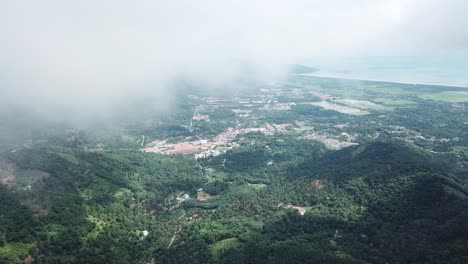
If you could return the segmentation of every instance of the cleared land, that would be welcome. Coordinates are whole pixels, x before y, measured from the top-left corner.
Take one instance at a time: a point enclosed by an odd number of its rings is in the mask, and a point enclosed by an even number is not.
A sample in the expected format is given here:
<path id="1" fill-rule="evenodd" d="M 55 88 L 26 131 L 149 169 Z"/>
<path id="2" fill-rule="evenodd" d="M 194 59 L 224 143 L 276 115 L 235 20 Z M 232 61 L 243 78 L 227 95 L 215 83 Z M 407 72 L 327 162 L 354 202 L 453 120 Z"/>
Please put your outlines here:
<path id="1" fill-rule="evenodd" d="M 416 104 L 416 102 L 408 100 L 400 99 L 381 98 L 380 98 L 375 98 L 377 99 L 371 99 L 375 102 L 380 103 L 387 105 L 394 106 L 399 106 Z"/>
<path id="2" fill-rule="evenodd" d="M 442 92 L 433 94 L 427 94 L 419 96 L 420 98 L 434 100 L 452 102 L 468 102 L 468 91 L 444 91 L 446 92 Z"/>
<path id="3" fill-rule="evenodd" d="M 325 101 L 321 101 L 319 102 L 313 102 L 309 104 L 313 105 L 318 106 L 327 110 L 331 110 L 346 114 L 353 115 L 361 115 L 368 114 L 368 112 L 366 111 L 361 110 L 361 109 L 332 103 Z"/>
<path id="4" fill-rule="evenodd" d="M 369 101 L 362 100 L 346 99 L 338 99 L 337 102 L 355 108 L 357 108 L 365 110 L 388 110 L 388 108 L 374 103 Z"/>

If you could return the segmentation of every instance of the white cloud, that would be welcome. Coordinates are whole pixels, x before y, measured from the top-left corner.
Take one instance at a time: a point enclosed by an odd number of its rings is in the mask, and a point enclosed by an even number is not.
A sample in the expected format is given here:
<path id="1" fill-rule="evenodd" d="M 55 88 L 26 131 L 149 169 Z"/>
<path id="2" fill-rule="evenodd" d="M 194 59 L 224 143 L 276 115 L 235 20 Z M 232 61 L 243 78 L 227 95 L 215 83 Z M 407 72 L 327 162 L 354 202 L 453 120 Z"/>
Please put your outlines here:
<path id="1" fill-rule="evenodd" d="M 78 1 L 50 0 L 35 1 L 18 0 L 0 2 L 0 80 L 3 103 L 27 105 L 37 110 L 68 112 L 110 113 L 115 110 L 115 104 L 136 96 L 153 92 L 156 98 L 169 98 L 168 81 L 182 73 L 195 79 L 218 86 L 237 77 L 239 61 L 246 61 L 256 66 L 258 72 L 270 77 L 279 72 L 284 64 L 319 56 L 337 57 L 370 53 L 427 53 L 450 50 L 468 51 L 468 22 L 464 17 L 468 2 L 461 0 L 390 0 L 324 1 L 302 0 L 291 1 L 257 0 L 224 1 L 206 0 L 143 1 L 87 0 Z"/>

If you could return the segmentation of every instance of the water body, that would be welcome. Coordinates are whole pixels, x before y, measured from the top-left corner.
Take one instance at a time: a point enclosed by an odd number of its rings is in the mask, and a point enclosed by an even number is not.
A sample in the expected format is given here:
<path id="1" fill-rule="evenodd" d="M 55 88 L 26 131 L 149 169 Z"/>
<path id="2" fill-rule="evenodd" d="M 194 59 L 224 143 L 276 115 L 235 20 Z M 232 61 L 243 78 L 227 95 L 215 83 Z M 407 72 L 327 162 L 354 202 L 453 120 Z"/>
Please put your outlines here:
<path id="1" fill-rule="evenodd" d="M 318 71 L 307 75 L 326 77 L 363 80 L 369 80 L 395 82 L 403 83 L 424 84 L 456 86 L 468 87 L 468 55 L 453 55 L 449 56 L 421 56 L 405 57 L 379 56 L 343 59 L 338 61 L 311 61 L 306 64 L 321 69 Z"/>

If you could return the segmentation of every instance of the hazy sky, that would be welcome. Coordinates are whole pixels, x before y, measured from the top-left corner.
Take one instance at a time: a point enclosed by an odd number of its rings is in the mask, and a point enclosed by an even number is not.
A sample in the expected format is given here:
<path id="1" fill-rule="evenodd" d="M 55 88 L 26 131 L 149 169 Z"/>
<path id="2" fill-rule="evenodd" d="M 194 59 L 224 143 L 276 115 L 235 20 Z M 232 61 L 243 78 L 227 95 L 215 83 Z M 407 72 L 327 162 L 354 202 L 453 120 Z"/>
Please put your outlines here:
<path id="1" fill-rule="evenodd" d="M 76 1 L 58 0 L 2 0 L 0 5 L 0 102 L 3 107 L 22 106 L 48 114 L 55 113 L 97 117 L 110 115 L 125 101 L 152 93 L 156 104 L 162 107 L 171 102 L 171 90 L 167 84 L 175 77 L 182 75 L 203 83 L 207 86 L 222 88 L 240 73 L 239 62 L 247 62 L 255 66 L 258 76 L 266 79 L 280 77 L 286 64 L 308 60 L 377 54 L 382 55 L 420 55 L 468 53 L 468 20 L 466 16 L 468 1 L 464 0 L 286 0 L 282 1 L 268 0 L 189 0 L 153 1 L 85 0 Z"/>

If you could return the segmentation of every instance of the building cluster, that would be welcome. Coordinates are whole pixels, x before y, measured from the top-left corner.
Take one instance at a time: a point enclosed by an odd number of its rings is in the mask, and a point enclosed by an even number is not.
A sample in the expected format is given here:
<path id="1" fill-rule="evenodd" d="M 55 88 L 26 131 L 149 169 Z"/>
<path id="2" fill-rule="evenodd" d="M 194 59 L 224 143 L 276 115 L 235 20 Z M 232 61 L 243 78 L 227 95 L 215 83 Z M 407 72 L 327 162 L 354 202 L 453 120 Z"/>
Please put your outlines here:
<path id="1" fill-rule="evenodd" d="M 249 117 L 251 112 L 252 112 L 252 110 L 240 109 L 232 109 L 233 114 L 234 113 L 239 117 Z"/>
<path id="2" fill-rule="evenodd" d="M 342 141 L 332 138 L 329 137 L 325 135 L 321 135 L 314 132 L 311 133 L 302 137 L 303 139 L 314 140 L 319 141 L 324 144 L 327 148 L 336 150 L 352 146 L 359 145 L 359 143 L 352 142 L 346 141 Z"/>
<path id="3" fill-rule="evenodd" d="M 212 156 L 219 156 L 234 148 L 240 147 L 238 143 L 234 142 L 235 138 L 239 135 L 244 135 L 250 133 L 262 133 L 266 135 L 272 135 L 275 133 L 285 132 L 286 130 L 292 124 L 266 124 L 266 127 L 252 128 L 229 128 L 210 140 L 203 139 L 192 141 L 185 141 L 174 143 L 170 143 L 165 140 L 159 140 L 151 142 L 144 148 L 140 151 L 147 153 L 156 153 L 168 155 L 182 154 L 183 155 L 194 154 L 194 159 L 204 158 Z"/>
<path id="4" fill-rule="evenodd" d="M 290 107 L 297 104 L 294 103 L 275 103 L 271 104 L 266 104 L 263 106 L 258 109 L 260 110 L 289 110 L 292 108 Z"/>
<path id="5" fill-rule="evenodd" d="M 210 122 L 209 115 L 205 115 L 197 114 L 191 119 L 198 121 L 204 121 L 209 122 L 209 120 Z"/>
<path id="6" fill-rule="evenodd" d="M 295 206 L 291 204 L 285 204 L 281 202 L 281 203 L 278 204 L 279 209 L 280 208 L 287 209 L 293 209 L 297 210 L 300 215 L 303 216 L 305 214 L 306 210 L 306 208 L 304 207 L 299 206 Z"/>

